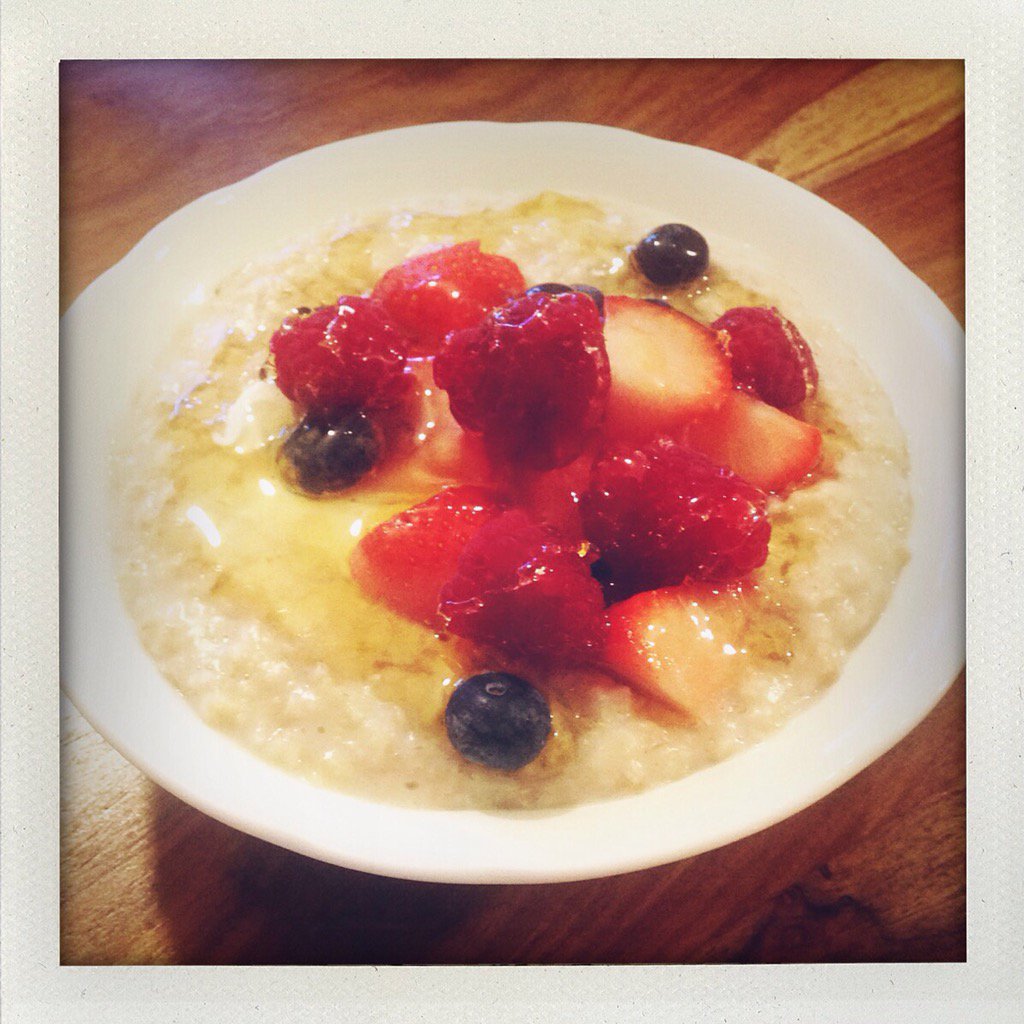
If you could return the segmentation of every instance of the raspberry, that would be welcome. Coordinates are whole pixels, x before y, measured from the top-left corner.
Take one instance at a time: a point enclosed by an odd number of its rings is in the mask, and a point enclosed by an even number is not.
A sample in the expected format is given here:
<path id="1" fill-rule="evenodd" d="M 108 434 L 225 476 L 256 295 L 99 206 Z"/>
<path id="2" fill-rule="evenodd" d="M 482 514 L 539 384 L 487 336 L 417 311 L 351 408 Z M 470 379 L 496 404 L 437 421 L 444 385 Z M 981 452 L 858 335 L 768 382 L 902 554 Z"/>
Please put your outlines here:
<path id="1" fill-rule="evenodd" d="M 547 662 L 576 663 L 586 660 L 598 641 L 605 604 L 600 586 L 589 574 L 587 561 L 576 546 L 568 545 L 551 530 L 533 521 L 520 509 L 505 512 L 479 527 L 465 546 L 453 577 L 442 587 L 440 609 L 451 633 L 515 656 L 523 656 Z"/>
<path id="2" fill-rule="evenodd" d="M 366 298 L 342 296 L 336 304 L 318 308 L 307 314 L 288 317 L 270 340 L 270 350 L 274 360 L 277 384 L 284 395 L 307 411 L 321 417 L 329 417 L 344 410 L 388 407 L 399 403 L 408 393 L 410 379 L 405 370 L 408 339 L 394 324 L 378 304 Z"/>
<path id="3" fill-rule="evenodd" d="M 479 251 L 479 241 L 470 241 L 414 257 L 387 271 L 379 280 L 372 293 L 401 327 L 415 338 L 421 351 L 432 354 L 448 332 L 476 325 L 489 310 L 525 290 L 525 282 L 516 264 L 507 258 Z"/>
<path id="4" fill-rule="evenodd" d="M 711 325 L 714 330 L 729 332 L 726 348 L 731 360 L 735 383 L 752 391 L 767 403 L 782 409 L 792 407 L 813 396 L 817 387 L 818 375 L 813 356 L 807 343 L 795 326 L 774 308 L 760 307 L 738 307 L 729 310 Z"/>
<path id="5" fill-rule="evenodd" d="M 694 579 L 722 582 L 738 579 L 766 561 L 771 526 L 766 514 L 766 494 L 693 450 L 662 437 L 637 450 L 623 444 L 610 450 L 594 465 L 590 487 L 581 498 L 581 511 L 586 538 L 599 548 L 603 570 L 609 575 L 617 598 Z"/>
<path id="6" fill-rule="evenodd" d="M 589 433 L 600 424 L 605 412 L 610 379 L 609 364 L 598 310 L 589 296 L 574 291 L 555 295 L 540 293 L 521 296 L 494 310 L 480 326 L 449 334 L 435 360 L 434 374 L 437 385 L 448 392 L 452 414 L 464 429 L 482 434 L 490 454 L 537 469 L 551 469 L 566 465 L 582 453 Z"/>

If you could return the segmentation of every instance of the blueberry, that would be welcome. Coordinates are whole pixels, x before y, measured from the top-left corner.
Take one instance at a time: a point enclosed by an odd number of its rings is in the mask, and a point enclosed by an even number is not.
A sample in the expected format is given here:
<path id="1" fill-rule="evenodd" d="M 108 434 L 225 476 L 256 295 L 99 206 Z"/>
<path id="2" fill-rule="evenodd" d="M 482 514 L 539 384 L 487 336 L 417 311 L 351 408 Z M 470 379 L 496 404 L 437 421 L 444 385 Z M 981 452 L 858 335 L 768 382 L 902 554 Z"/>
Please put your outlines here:
<path id="1" fill-rule="evenodd" d="M 544 747 L 551 728 L 550 709 L 544 697 L 526 681 L 514 675 L 498 672 L 487 672 L 470 677 L 459 683 L 448 702 L 445 714 L 446 729 L 452 745 L 464 758 L 477 764 L 506 771 L 514 771 L 533 761 Z"/>
<path id="2" fill-rule="evenodd" d="M 603 559 L 599 558 L 590 564 L 590 574 L 601 586 L 606 606 L 613 604 L 623 596 L 617 587 L 611 567 Z"/>
<path id="3" fill-rule="evenodd" d="M 661 298 L 651 297 L 645 297 L 643 301 L 655 305 L 667 308 L 673 308 L 669 302 Z"/>
<path id="4" fill-rule="evenodd" d="M 344 490 L 354 485 L 379 462 L 383 454 L 383 445 L 379 431 L 363 412 L 357 410 L 344 413 L 329 422 L 307 415 L 284 441 L 278 453 L 278 463 L 287 481 L 305 492 L 317 495 Z"/>
<path id="5" fill-rule="evenodd" d="M 570 292 L 574 290 L 572 286 L 554 282 L 547 282 L 533 286 L 526 291 L 526 295 L 540 293 L 556 295 Z"/>
<path id="6" fill-rule="evenodd" d="M 675 285 L 695 279 L 705 271 L 708 265 L 709 257 L 707 242 L 701 234 L 689 226 L 673 223 L 657 227 L 639 242 L 633 253 L 637 266 L 648 280 L 658 285 Z"/>

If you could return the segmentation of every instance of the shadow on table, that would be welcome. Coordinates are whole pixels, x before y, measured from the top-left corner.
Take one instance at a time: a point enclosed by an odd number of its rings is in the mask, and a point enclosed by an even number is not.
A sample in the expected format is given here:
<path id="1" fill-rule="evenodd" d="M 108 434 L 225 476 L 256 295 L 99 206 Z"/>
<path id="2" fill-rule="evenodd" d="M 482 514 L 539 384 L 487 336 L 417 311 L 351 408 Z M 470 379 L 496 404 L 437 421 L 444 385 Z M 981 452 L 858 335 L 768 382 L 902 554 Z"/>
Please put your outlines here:
<path id="1" fill-rule="evenodd" d="M 430 949 L 461 924 L 488 895 L 489 886 L 438 885 L 386 878 L 332 866 L 272 845 L 216 822 L 156 786 L 152 787 L 150 837 L 154 860 L 154 891 L 172 938 L 176 962 L 186 964 L 393 964 L 430 962 Z"/>
<path id="2" fill-rule="evenodd" d="M 430 884 L 381 877 L 331 866 L 280 848 L 212 820 L 155 786 L 151 788 L 149 838 L 154 892 L 168 936 L 170 962 L 188 964 L 638 964 L 964 961 L 966 950 L 964 681 L 962 676 L 932 714 L 893 750 L 827 797 L 771 828 L 688 860 L 606 879 L 530 886 Z"/>

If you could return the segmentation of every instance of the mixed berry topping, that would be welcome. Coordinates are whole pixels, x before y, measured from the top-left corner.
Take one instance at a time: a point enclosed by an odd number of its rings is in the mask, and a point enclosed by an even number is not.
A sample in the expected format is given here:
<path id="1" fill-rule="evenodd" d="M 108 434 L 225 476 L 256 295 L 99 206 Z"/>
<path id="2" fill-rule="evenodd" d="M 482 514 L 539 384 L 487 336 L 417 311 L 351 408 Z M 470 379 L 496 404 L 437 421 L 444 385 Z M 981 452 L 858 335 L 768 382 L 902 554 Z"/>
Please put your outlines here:
<path id="1" fill-rule="evenodd" d="M 531 658 L 542 662 L 577 663 L 586 660 L 593 650 L 600 630 L 604 601 L 600 585 L 590 574 L 587 560 L 578 547 L 567 543 L 549 528 L 537 523 L 520 510 L 510 510 L 485 523 L 472 535 L 460 556 L 455 574 L 441 589 L 440 610 L 451 633 L 509 655 Z"/>
<path id="2" fill-rule="evenodd" d="M 408 394 L 410 383 L 405 368 L 408 339 L 378 303 L 362 297 L 342 296 L 337 303 L 287 318 L 271 339 L 270 346 L 278 386 L 285 396 L 309 413 L 327 418 L 346 410 L 382 408 L 398 404 Z"/>
<path id="3" fill-rule="evenodd" d="M 464 429 L 481 434 L 489 450 L 501 459 L 540 470 L 566 465 L 581 453 L 588 437 L 604 416 L 610 377 L 600 317 L 592 299 L 577 292 L 554 294 L 540 292 L 519 297 L 494 310 L 477 326 L 449 334 L 435 359 L 434 375 L 437 385 L 448 393 L 452 415 Z"/>
<path id="4" fill-rule="evenodd" d="M 507 258 L 481 251 L 478 241 L 469 241 L 411 258 L 388 271 L 380 278 L 372 293 L 399 325 L 415 339 L 419 351 L 433 352 L 448 332 L 473 326 L 491 309 L 523 291 L 526 284 L 516 264 Z"/>
<path id="5" fill-rule="evenodd" d="M 709 264 L 709 249 L 706 241 L 700 233 L 691 227 L 676 223 L 660 225 L 639 242 L 633 252 L 633 257 L 639 270 L 648 280 L 657 285 L 672 286 L 693 280 L 704 273 Z"/>
<path id="6" fill-rule="evenodd" d="M 726 469 L 670 439 L 660 438 L 638 449 L 624 444 L 612 448 L 594 465 L 590 487 L 581 497 L 581 513 L 586 536 L 599 550 L 604 570 L 620 598 L 632 593 L 672 585 L 689 579 L 724 581 L 738 579 L 763 564 L 767 556 L 770 531 L 765 494 Z"/>
<path id="7" fill-rule="evenodd" d="M 274 334 L 270 345 L 278 387 L 301 410 L 302 419 L 278 450 L 281 472 L 292 485 L 312 495 L 336 494 L 360 481 L 390 453 L 415 450 L 412 440 L 392 437 L 419 410 L 442 478 L 460 481 L 370 530 L 351 554 L 351 576 L 368 595 L 403 615 L 488 649 L 502 661 L 531 662 L 539 669 L 593 664 L 667 704 L 699 717 L 730 678 L 721 654 L 746 627 L 743 578 L 766 562 L 770 532 L 766 491 L 781 492 L 804 481 L 820 457 L 821 431 L 791 412 L 815 392 L 818 376 L 811 351 L 795 326 L 771 308 L 732 308 L 709 327 L 658 299 L 608 295 L 591 285 L 543 282 L 528 289 L 516 264 L 467 242 L 408 259 L 382 276 L 369 298 L 343 296 L 333 305 L 297 312 Z M 552 727 L 549 707 L 538 689 L 517 676 L 492 671 L 462 681 L 448 703 L 444 721 L 453 746 L 467 761 L 513 772 L 537 757 Z M 649 233 L 632 251 L 635 264 L 653 284 L 673 287 L 706 272 L 709 248 L 700 233 L 682 224 L 665 224 Z"/>
<path id="8" fill-rule="evenodd" d="M 458 684 L 447 704 L 445 715 L 446 731 L 453 746 L 465 759 L 486 767 L 514 772 L 534 760 L 545 746 L 551 729 L 551 714 L 547 702 L 540 692 L 520 677 L 503 672 L 488 672 L 469 677 Z"/>
<path id="9" fill-rule="evenodd" d="M 384 450 L 382 433 L 361 410 L 353 410 L 328 420 L 307 415 L 283 442 L 278 453 L 278 462 L 283 476 L 290 484 L 307 493 L 318 495 L 339 492 L 351 487 L 369 473 L 381 460 Z"/>
<path id="10" fill-rule="evenodd" d="M 793 407 L 815 394 L 818 381 L 817 368 L 809 346 L 796 327 L 773 307 L 738 307 L 725 312 L 712 326 L 715 330 L 727 332 L 726 350 L 729 354 L 736 383 L 750 390 L 767 403 L 782 409 Z"/>

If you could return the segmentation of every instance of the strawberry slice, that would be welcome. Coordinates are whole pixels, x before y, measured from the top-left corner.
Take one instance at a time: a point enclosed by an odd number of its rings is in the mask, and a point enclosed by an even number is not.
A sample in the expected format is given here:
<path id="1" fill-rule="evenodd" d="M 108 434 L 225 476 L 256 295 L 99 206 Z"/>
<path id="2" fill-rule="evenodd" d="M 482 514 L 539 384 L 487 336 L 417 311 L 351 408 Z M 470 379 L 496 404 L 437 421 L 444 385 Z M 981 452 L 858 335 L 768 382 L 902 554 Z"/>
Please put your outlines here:
<path id="1" fill-rule="evenodd" d="M 475 326 L 493 308 L 525 290 L 525 281 L 517 265 L 511 260 L 498 255 L 482 252 L 478 241 L 469 241 L 411 258 L 386 272 L 377 283 L 372 294 L 399 326 L 415 339 L 418 351 L 432 354 L 449 331 Z"/>
<path id="2" fill-rule="evenodd" d="M 733 388 L 729 361 L 719 344 L 715 331 L 672 308 L 625 296 L 606 297 L 604 335 L 612 379 L 605 426 L 609 436 L 642 440 L 656 434 L 671 432 L 683 419 L 718 406 Z"/>
<path id="3" fill-rule="evenodd" d="M 439 593 L 443 584 L 453 575 L 465 544 L 481 525 L 497 517 L 504 510 L 496 495 L 487 489 L 471 486 L 445 488 L 425 501 L 395 516 L 364 535 L 352 553 L 350 564 L 352 576 L 368 595 L 383 602 L 400 614 L 437 628 L 443 623 L 438 614 Z"/>
<path id="4" fill-rule="evenodd" d="M 740 677 L 746 653 L 742 643 L 747 621 L 746 597 L 741 589 L 716 587 L 705 584 L 690 584 L 643 592 L 607 609 L 603 660 L 607 668 L 633 688 L 697 719 L 707 718 L 719 711 L 724 697 Z"/>
<path id="5" fill-rule="evenodd" d="M 817 428 L 784 412 L 744 391 L 732 390 L 718 409 L 698 414 L 684 424 L 677 436 L 684 443 L 763 490 L 779 491 L 796 484 L 814 468 L 820 456 L 822 437 Z"/>

